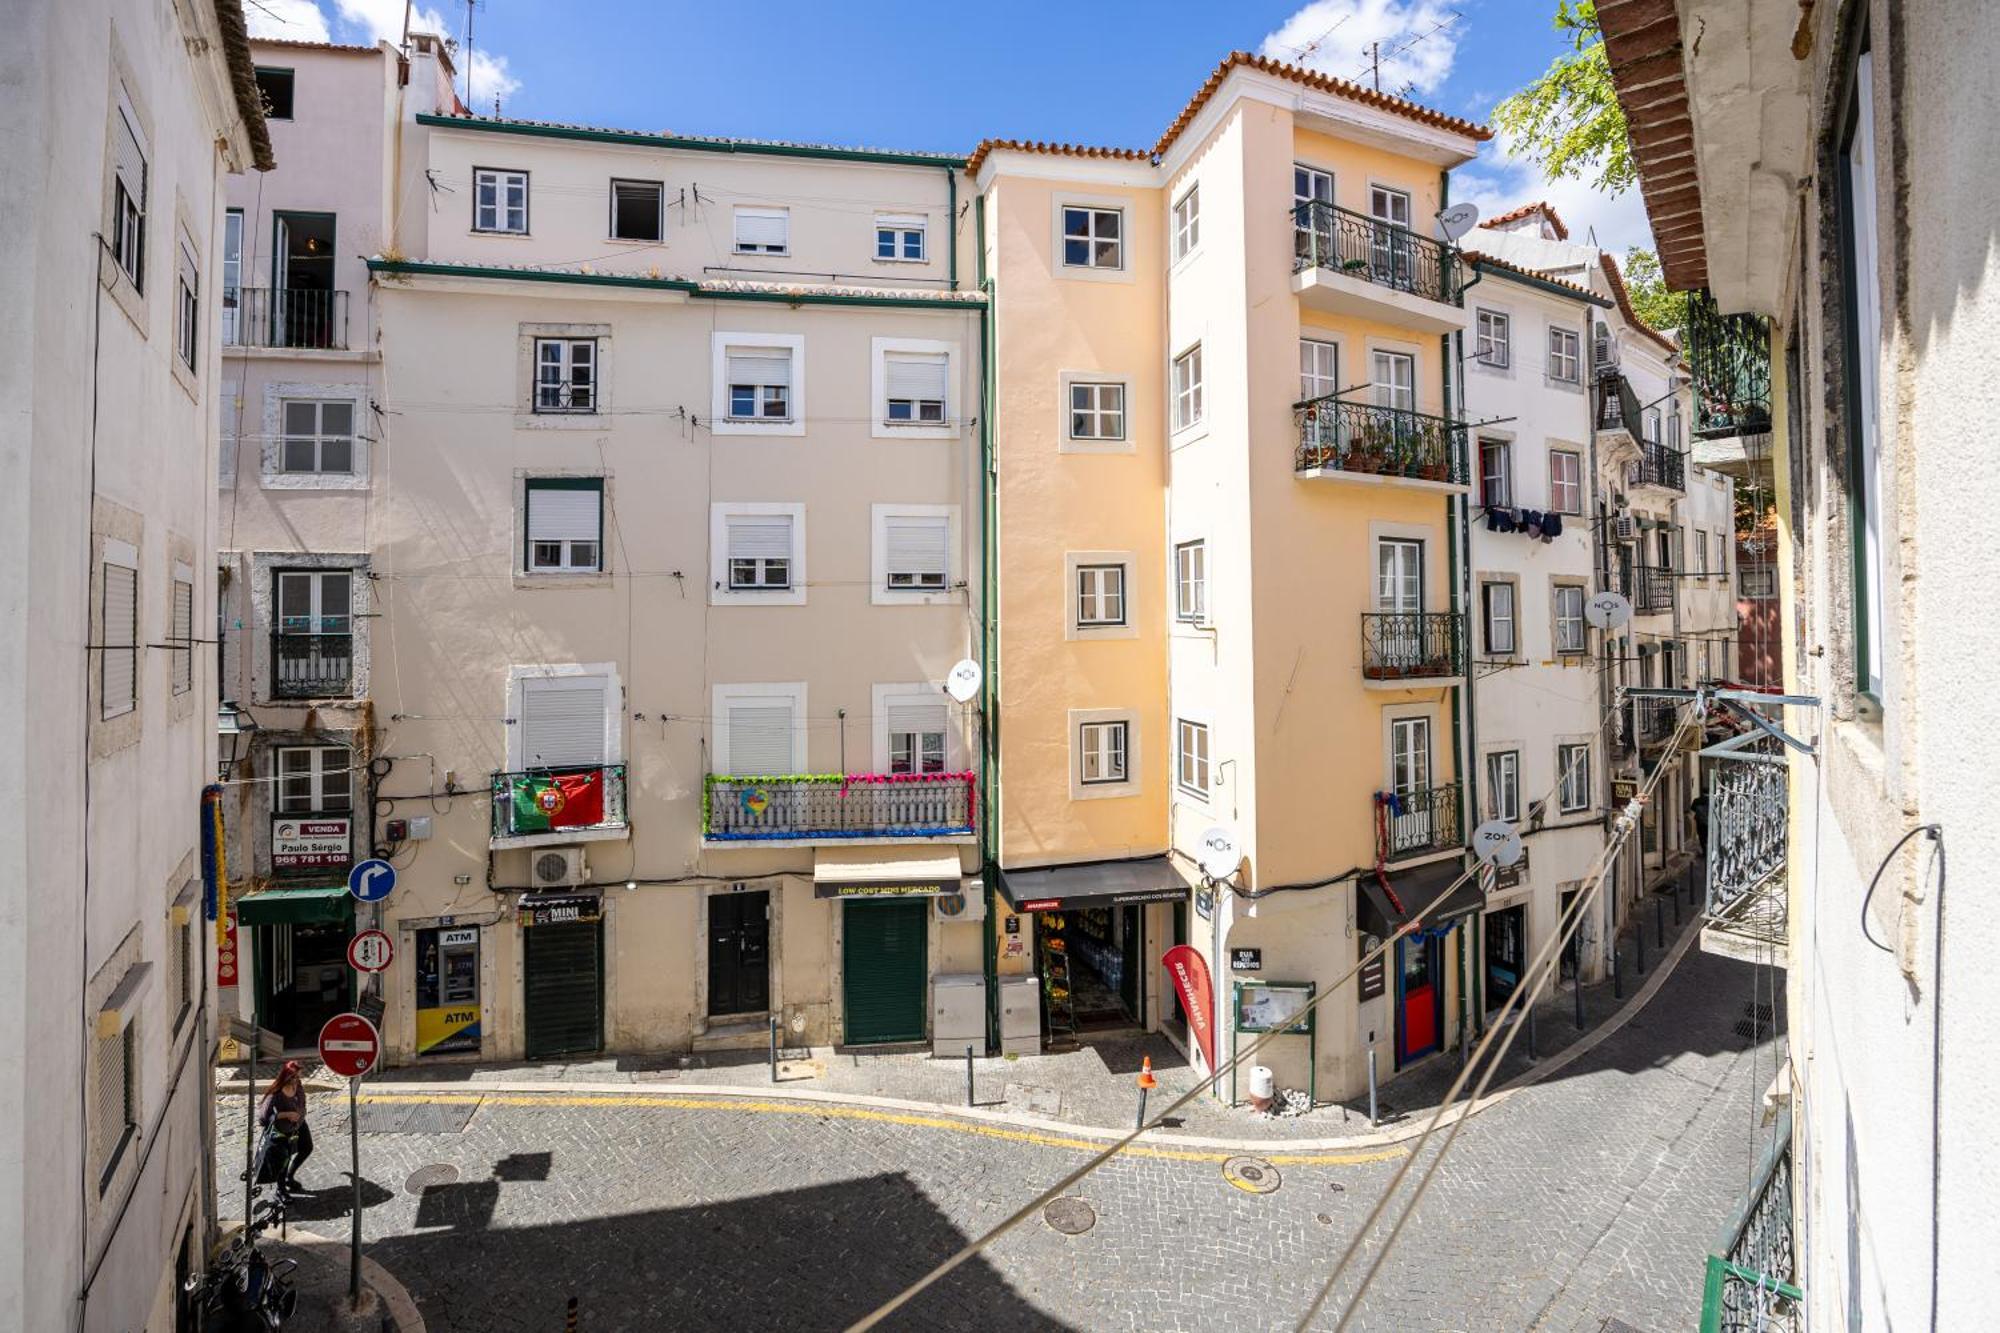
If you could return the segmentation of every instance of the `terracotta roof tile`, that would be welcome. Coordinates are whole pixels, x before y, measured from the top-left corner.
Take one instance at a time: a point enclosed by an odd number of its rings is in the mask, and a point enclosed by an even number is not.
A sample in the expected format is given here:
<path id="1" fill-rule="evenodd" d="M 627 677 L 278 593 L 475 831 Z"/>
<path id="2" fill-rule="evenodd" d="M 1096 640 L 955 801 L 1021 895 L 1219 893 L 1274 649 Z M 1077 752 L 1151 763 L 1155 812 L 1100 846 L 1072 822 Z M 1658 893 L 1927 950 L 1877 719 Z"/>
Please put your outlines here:
<path id="1" fill-rule="evenodd" d="M 998 150 L 1123 161 L 1151 161 L 1150 151 L 1143 149 L 1117 148 L 998 138 L 990 138 L 980 142 L 967 161 L 967 171 L 976 172 L 989 153 Z"/>
<path id="2" fill-rule="evenodd" d="M 1483 221 L 1479 225 L 1483 228 L 1499 228 L 1537 213 L 1546 218 L 1556 232 L 1558 240 L 1569 239 L 1569 230 L 1552 206 L 1544 201 L 1535 201 Z"/>
<path id="3" fill-rule="evenodd" d="M 1582 285 L 1544 271 L 1527 268 L 1479 251 L 1467 250 L 1461 252 L 1461 258 L 1476 265 L 1532 278 L 1540 282 L 1563 288 L 1595 304 L 1603 305 L 1610 304 L 1606 299 Z"/>
<path id="4" fill-rule="evenodd" d="M 1292 81 L 1317 91 L 1325 92 L 1433 127 L 1484 141 L 1493 137 L 1488 127 L 1313 70 L 1237 50 L 1222 60 L 1152 149 L 1156 157 L 1164 152 L 1214 95 L 1233 68 L 1245 67 Z"/>
<path id="5" fill-rule="evenodd" d="M 381 48 L 373 45 L 359 44 L 348 44 L 252 36 L 249 40 L 253 47 L 275 47 L 293 49 L 306 49 L 350 53 L 377 54 Z"/>
<path id="6" fill-rule="evenodd" d="M 1673 357 L 1678 359 L 1682 354 L 1682 348 L 1671 339 L 1653 328 L 1639 317 L 1631 303 L 1628 291 L 1617 263 L 1609 253 L 1599 251 L 1599 262 L 1610 286 L 1617 306 L 1628 323 L 1659 345 Z"/>

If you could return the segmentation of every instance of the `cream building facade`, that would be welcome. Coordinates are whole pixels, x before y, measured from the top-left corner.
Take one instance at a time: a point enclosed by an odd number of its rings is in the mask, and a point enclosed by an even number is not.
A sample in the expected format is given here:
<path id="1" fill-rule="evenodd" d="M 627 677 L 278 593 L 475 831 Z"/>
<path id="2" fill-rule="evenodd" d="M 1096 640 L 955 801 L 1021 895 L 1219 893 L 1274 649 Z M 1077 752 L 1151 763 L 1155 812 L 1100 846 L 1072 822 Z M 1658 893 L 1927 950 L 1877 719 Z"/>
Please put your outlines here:
<path id="1" fill-rule="evenodd" d="M 11 134 L 0 164 L 0 233 L 7 245 L 4 379 L 10 406 L 0 440 L 10 473 L 0 670 L 5 689 L 5 889 L 0 891 L 0 1083 L 0 1311 L 10 1328 L 123 1330 L 177 1327 L 180 1278 L 202 1269 L 213 1230 L 214 952 L 204 893 L 203 792 L 215 778 L 211 560 L 220 375 L 217 342 L 225 177 L 272 165 L 237 3 L 79 3 L 13 7 L 0 66 L 0 100 Z"/>

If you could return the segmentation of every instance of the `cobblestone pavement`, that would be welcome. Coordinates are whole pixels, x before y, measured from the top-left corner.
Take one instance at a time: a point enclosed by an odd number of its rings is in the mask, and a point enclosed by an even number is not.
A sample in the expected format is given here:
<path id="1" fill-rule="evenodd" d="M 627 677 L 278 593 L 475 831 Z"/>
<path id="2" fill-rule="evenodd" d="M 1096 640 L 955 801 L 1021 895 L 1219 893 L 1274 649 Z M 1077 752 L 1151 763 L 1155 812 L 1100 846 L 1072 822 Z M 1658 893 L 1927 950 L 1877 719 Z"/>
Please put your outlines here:
<path id="1" fill-rule="evenodd" d="M 370 1254 L 409 1287 L 433 1329 L 560 1329 L 568 1296 L 579 1297 L 582 1329 L 841 1328 L 1082 1160 L 1079 1150 L 1028 1133 L 939 1127 L 890 1114 L 805 1105 L 672 1104 L 672 1087 L 634 1087 L 629 1094 L 509 1095 L 468 1087 L 442 1102 L 376 1085 L 385 1101 L 363 1105 L 364 1222 Z M 1756 1108 L 1782 1057 L 1782 1041 L 1745 1035 L 1752 968 L 1690 951 L 1653 1001 L 1620 1031 L 1555 1077 L 1469 1121 L 1354 1321 L 1366 1330 L 1602 1330 L 1611 1318 L 1650 1333 L 1678 1333 L 1696 1324 L 1704 1255 L 1737 1201 L 1764 1138 Z M 1396 1159 L 1282 1167 L 1277 1191 L 1255 1196 L 1225 1182 L 1219 1161 L 1168 1153 L 1115 1160 L 1074 1190 L 1095 1210 L 1095 1226 L 1073 1237 L 1031 1220 L 889 1321 L 902 1329 L 1290 1329 L 1397 1164 Z M 303 1174 L 327 1193 L 301 1202 L 293 1216 L 323 1234 L 344 1235 L 346 1131 L 343 1100 L 324 1094 L 313 1102 L 320 1149 Z M 240 1207 L 241 1109 L 225 1102 L 220 1113 L 224 1210 Z M 1319 1326 L 1331 1329 L 1359 1274 L 1348 1276 Z M 410 1177 L 435 1164 L 456 1178 L 427 1185 Z"/>

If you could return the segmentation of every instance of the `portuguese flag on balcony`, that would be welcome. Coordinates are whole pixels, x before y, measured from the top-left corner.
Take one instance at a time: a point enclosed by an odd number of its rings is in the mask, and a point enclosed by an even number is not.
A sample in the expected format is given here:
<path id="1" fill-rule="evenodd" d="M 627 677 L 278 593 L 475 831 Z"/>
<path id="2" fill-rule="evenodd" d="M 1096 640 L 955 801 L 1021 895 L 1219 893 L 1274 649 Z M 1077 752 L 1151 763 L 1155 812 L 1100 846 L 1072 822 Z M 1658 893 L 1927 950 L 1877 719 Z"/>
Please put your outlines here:
<path id="1" fill-rule="evenodd" d="M 596 826 L 605 822 L 603 770 L 593 769 L 580 772 L 542 775 L 516 774 L 509 779 L 512 814 L 511 827 L 518 835 L 556 829 Z"/>

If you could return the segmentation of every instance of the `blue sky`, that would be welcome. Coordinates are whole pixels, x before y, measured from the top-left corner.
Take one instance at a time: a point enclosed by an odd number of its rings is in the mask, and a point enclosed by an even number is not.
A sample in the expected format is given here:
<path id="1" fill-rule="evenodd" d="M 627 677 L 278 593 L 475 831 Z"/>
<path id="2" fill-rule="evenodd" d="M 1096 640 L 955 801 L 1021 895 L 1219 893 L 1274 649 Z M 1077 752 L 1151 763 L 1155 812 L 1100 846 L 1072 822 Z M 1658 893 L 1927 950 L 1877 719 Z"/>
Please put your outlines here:
<path id="1" fill-rule="evenodd" d="M 1538 74 L 1564 48 L 1549 22 L 1554 0 L 1177 0 L 941 5 L 898 0 L 687 4 L 660 0 L 479 0 L 474 15 L 474 110 L 490 115 L 496 93 L 506 114 L 607 126 L 962 152 L 988 136 L 1149 147 L 1225 52 L 1243 48 L 1363 81 L 1370 42 L 1384 50 L 1383 87 L 1451 113 L 1483 121 L 1500 98 Z M 1609 199 L 1573 181 L 1550 182 L 1495 144 L 1455 177 L 1454 196 L 1478 202 L 1487 213 L 1536 198 L 1550 198 L 1579 238 L 1591 226 L 1610 249 L 1649 241 L 1637 192 Z M 363 41 L 400 34 L 405 0 L 245 0 L 253 32 L 259 35 Z M 433 0 L 415 5 L 418 26 L 439 26 L 462 40 L 466 6 Z"/>

